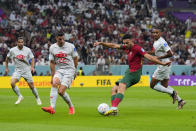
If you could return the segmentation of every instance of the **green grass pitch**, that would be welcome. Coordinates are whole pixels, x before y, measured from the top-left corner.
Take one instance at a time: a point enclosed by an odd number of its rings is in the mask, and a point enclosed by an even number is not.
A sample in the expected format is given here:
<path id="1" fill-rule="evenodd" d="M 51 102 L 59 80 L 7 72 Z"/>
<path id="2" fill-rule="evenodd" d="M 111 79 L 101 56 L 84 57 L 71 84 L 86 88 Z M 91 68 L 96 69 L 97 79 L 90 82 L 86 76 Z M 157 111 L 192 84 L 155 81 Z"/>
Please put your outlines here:
<path id="1" fill-rule="evenodd" d="M 75 106 L 76 114 L 72 116 L 68 115 L 68 107 L 59 95 L 56 106 L 56 114 L 52 115 L 42 111 L 40 106 L 36 106 L 36 102 L 30 90 L 31 89 L 19 89 L 25 98 L 19 105 L 13 105 L 17 99 L 16 95 L 13 93 L 12 89 L 0 89 L 0 131 L 56 131 L 60 130 L 64 131 L 125 131 L 123 130 L 132 131 L 196 131 L 196 87 L 173 87 L 178 91 L 182 98 L 186 100 L 187 104 L 185 105 L 183 110 L 176 110 L 177 104 L 172 104 L 172 99 L 166 94 L 160 93 L 153 90 L 148 87 L 140 87 L 138 88 L 129 88 L 126 92 L 125 96 L 123 100 L 119 106 L 119 116 L 110 116 L 106 117 L 98 114 L 97 110 L 97 106 L 101 103 L 105 102 L 110 105 L 110 92 L 111 88 L 70 88 L 72 89 L 67 91 L 70 95 Z M 39 89 L 38 90 L 44 106 L 49 106 L 49 99 L 50 89 Z"/>

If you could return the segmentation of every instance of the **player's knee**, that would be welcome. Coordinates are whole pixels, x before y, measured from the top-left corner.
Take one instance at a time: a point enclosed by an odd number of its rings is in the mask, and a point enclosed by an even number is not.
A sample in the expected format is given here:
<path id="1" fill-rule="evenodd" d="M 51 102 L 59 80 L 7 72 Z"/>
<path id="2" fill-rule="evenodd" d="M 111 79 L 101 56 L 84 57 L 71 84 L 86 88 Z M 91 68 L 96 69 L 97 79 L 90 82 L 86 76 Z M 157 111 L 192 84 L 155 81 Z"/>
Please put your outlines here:
<path id="1" fill-rule="evenodd" d="M 150 84 L 150 88 L 152 88 L 153 89 L 155 85 L 151 83 Z"/>
<path id="2" fill-rule="evenodd" d="M 14 81 L 11 81 L 11 85 L 13 89 L 14 88 L 16 84 Z"/>
<path id="3" fill-rule="evenodd" d="M 111 91 L 112 95 L 113 94 L 117 92 L 117 88 L 114 86 Z"/>
<path id="4" fill-rule="evenodd" d="M 59 95 L 62 96 L 64 95 L 64 91 L 59 89 L 58 92 Z"/>
<path id="5" fill-rule="evenodd" d="M 54 81 L 52 85 L 54 87 L 58 87 L 59 85 L 59 83 L 55 81 Z"/>

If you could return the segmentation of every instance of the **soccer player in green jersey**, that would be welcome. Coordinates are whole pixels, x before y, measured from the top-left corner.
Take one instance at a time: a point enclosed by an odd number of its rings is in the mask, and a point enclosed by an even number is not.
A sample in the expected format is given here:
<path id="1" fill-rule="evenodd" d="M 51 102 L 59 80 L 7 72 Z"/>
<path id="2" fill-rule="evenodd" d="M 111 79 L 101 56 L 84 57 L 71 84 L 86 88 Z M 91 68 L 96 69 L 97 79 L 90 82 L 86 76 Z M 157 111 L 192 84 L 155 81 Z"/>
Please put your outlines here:
<path id="1" fill-rule="evenodd" d="M 94 46 L 101 45 L 111 48 L 121 49 L 126 51 L 128 54 L 128 59 L 129 69 L 127 69 L 123 78 L 118 82 L 116 84 L 112 89 L 111 103 L 112 107 L 103 115 L 107 116 L 113 114 L 111 115 L 116 115 L 118 112 L 118 108 L 117 108 L 119 104 L 123 99 L 125 90 L 131 86 L 139 82 L 142 72 L 142 63 L 143 57 L 144 57 L 153 62 L 161 65 L 167 66 L 171 64 L 171 62 L 162 62 L 155 57 L 147 53 L 146 53 L 144 49 L 138 45 L 133 43 L 132 38 L 132 36 L 128 34 L 127 34 L 123 36 L 122 41 L 123 39 L 123 43 L 122 45 L 113 43 L 101 42 L 96 42 L 95 41 Z"/>

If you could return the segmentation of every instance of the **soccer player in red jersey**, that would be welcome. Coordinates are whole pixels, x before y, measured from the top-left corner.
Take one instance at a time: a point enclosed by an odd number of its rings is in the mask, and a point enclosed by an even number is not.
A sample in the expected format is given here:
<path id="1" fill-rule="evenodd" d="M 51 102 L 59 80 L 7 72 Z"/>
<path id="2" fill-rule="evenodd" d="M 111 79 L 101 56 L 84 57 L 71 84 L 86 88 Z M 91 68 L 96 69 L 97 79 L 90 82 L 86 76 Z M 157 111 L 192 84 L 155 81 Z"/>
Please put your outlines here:
<path id="1" fill-rule="evenodd" d="M 122 41 L 123 39 L 123 43 L 122 45 L 118 44 L 102 42 L 96 42 L 95 41 L 94 46 L 101 45 L 111 48 L 121 49 L 126 51 L 128 54 L 128 59 L 129 69 L 127 69 L 124 76 L 120 81 L 116 82 L 116 84 L 112 89 L 111 103 L 112 107 L 103 115 L 109 116 L 107 115 L 116 115 L 118 112 L 118 108 L 117 108 L 119 104 L 122 100 L 123 99 L 125 90 L 131 86 L 139 82 L 142 72 L 142 63 L 143 57 L 144 57 L 153 62 L 161 65 L 167 66 L 171 64 L 171 62 L 162 62 L 155 57 L 147 53 L 146 53 L 144 49 L 138 45 L 133 43 L 132 40 L 132 36 L 128 34 L 127 34 L 123 36 Z"/>

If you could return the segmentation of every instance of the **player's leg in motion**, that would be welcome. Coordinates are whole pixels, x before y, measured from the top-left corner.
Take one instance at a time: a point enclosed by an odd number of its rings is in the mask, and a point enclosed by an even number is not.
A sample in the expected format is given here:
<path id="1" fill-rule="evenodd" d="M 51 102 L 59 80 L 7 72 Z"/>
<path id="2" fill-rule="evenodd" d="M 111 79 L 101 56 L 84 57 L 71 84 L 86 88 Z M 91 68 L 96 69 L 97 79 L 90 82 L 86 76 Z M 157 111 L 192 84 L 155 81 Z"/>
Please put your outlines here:
<path id="1" fill-rule="evenodd" d="M 178 93 L 177 92 L 176 98 L 178 102 L 178 109 L 182 109 L 183 107 L 186 103 L 183 99 L 182 100 Z M 170 79 L 165 79 L 161 81 L 161 85 L 164 86 L 164 87 L 169 89 L 175 91 L 171 86 L 168 86 L 169 80 Z M 171 97 L 173 97 L 172 94 Z"/>
<path id="2" fill-rule="evenodd" d="M 60 81 L 58 77 L 54 77 L 53 80 L 52 86 L 50 94 L 50 106 L 48 107 L 42 107 L 42 111 L 43 110 L 51 114 L 54 114 L 55 112 L 55 108 L 56 102 L 58 95 L 58 86 L 60 85 Z"/>
<path id="3" fill-rule="evenodd" d="M 34 95 L 36 99 L 38 105 L 41 105 L 42 103 L 40 97 L 39 97 L 37 89 L 35 88 L 33 82 L 27 82 L 29 86 L 32 91 L 32 92 Z"/>
<path id="4" fill-rule="evenodd" d="M 16 84 L 18 81 L 18 79 L 12 78 L 11 81 L 11 86 L 13 90 L 16 94 L 18 96 L 18 100 L 14 103 L 16 104 L 19 104 L 24 98 L 21 94 L 19 89 L 16 85 Z"/>
<path id="5" fill-rule="evenodd" d="M 116 115 L 118 111 L 118 108 L 117 108 L 119 104 L 123 99 L 124 97 L 124 93 L 126 89 L 126 84 L 122 83 L 119 83 L 119 86 L 113 86 L 115 87 L 111 90 L 114 90 L 114 92 L 116 87 L 117 89 L 117 94 L 116 92 L 114 100 L 112 100 L 112 106 L 109 111 L 108 111 L 103 115 L 107 116 L 112 114 L 115 115 Z"/>
<path id="6" fill-rule="evenodd" d="M 173 103 L 175 103 L 177 95 L 177 92 L 168 88 L 163 87 L 165 86 L 159 85 L 158 86 L 158 82 L 161 81 L 156 79 L 157 78 L 152 77 L 151 84 L 150 82 L 150 87 L 155 90 L 161 92 L 166 93 L 172 96 L 173 100 Z"/>
<path id="7" fill-rule="evenodd" d="M 72 114 L 70 115 L 75 114 L 75 110 L 69 95 L 66 91 L 67 87 L 68 86 L 62 85 L 60 85 L 60 87 L 58 91 L 59 94 L 68 105 L 69 107 L 69 114 Z"/>
<path id="8" fill-rule="evenodd" d="M 114 87 L 112 88 L 111 93 L 111 105 L 112 105 L 116 96 L 118 90 L 119 82 L 116 82 Z"/>

